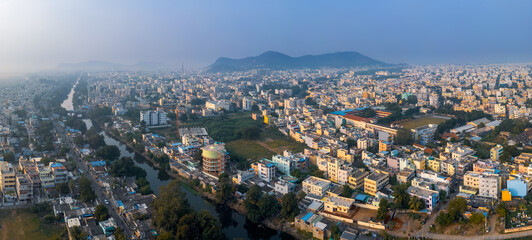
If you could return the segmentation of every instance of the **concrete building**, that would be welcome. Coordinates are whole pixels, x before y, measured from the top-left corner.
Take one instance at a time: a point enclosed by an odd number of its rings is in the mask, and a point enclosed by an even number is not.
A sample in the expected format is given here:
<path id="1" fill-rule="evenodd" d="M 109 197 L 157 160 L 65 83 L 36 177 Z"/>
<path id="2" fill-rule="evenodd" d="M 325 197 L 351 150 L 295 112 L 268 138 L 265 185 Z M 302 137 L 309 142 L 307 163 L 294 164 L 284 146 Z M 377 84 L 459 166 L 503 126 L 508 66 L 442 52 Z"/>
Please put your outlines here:
<path id="1" fill-rule="evenodd" d="M 511 194 L 512 197 L 522 197 L 526 196 L 529 191 L 531 190 L 532 186 L 530 183 L 529 179 L 527 179 L 520 175 L 511 175 L 507 181 L 507 188 Z"/>
<path id="2" fill-rule="evenodd" d="M 502 154 L 503 152 L 503 146 L 502 146 L 498 144 L 496 146 L 490 149 L 490 159 L 493 161 L 497 162 Z"/>
<path id="3" fill-rule="evenodd" d="M 388 174 L 382 172 L 376 171 L 365 177 L 364 182 L 364 192 L 373 196 L 376 196 L 376 193 L 381 189 L 388 184 L 389 180 L 389 178 Z"/>
<path id="4" fill-rule="evenodd" d="M 162 111 L 144 111 L 140 112 L 140 121 L 144 121 L 148 127 L 153 126 L 166 125 L 168 120 L 166 112 Z"/>
<path id="5" fill-rule="evenodd" d="M 258 161 L 257 164 L 258 174 L 259 178 L 265 181 L 269 182 L 273 181 L 276 177 L 277 168 L 276 168 L 275 164 L 267 161 Z"/>
<path id="6" fill-rule="evenodd" d="M 33 193 L 33 185 L 28 175 L 24 174 L 18 174 L 16 178 L 16 189 L 17 195 L 19 202 L 23 203 L 27 203 L 31 202 L 34 196 Z"/>
<path id="7" fill-rule="evenodd" d="M 12 192 L 14 193 L 16 189 L 16 171 L 12 164 L 7 162 L 0 162 L 0 189 L 4 195 L 8 192 Z"/>
<path id="8" fill-rule="evenodd" d="M 329 213 L 335 214 L 348 215 L 349 212 L 351 208 L 354 203 L 354 199 L 338 196 L 331 196 L 326 199 L 324 203 L 324 210 Z"/>
<path id="9" fill-rule="evenodd" d="M 365 177 L 369 175 L 369 172 L 364 170 L 365 169 L 357 169 L 349 176 L 348 181 L 349 185 L 353 188 L 360 188 L 364 187 L 364 181 Z"/>
<path id="10" fill-rule="evenodd" d="M 331 181 L 319 178 L 312 176 L 310 176 L 302 182 L 302 189 L 305 193 L 310 194 L 312 194 L 318 196 L 324 196 L 326 193 L 331 187 L 332 186 Z"/>
<path id="11" fill-rule="evenodd" d="M 479 182 L 479 196 L 497 199 L 499 195 L 500 185 L 499 179 L 499 175 L 497 174 L 484 173 L 480 175 Z"/>
<path id="12" fill-rule="evenodd" d="M 438 201 L 439 201 L 439 193 L 436 191 L 428 189 L 418 187 L 414 186 L 410 186 L 407 191 L 411 196 L 415 196 L 421 199 L 425 202 L 425 207 L 426 207 L 428 211 L 432 211 L 434 206 L 436 206 Z"/>
<path id="13" fill-rule="evenodd" d="M 223 144 L 216 144 L 214 145 L 209 145 L 202 148 L 203 166 L 203 172 L 215 176 L 217 176 L 222 173 L 225 169 L 226 151 Z"/>

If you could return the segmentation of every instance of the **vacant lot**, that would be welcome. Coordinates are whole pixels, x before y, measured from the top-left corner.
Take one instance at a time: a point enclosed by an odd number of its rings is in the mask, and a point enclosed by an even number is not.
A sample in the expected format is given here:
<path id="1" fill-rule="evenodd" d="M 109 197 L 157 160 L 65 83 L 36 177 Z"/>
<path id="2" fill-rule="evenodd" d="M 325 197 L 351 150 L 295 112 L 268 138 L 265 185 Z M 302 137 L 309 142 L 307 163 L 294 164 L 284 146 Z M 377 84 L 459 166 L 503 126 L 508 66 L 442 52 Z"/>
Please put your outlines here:
<path id="1" fill-rule="evenodd" d="M 400 124 L 402 126 L 405 128 L 410 129 L 415 129 L 415 128 L 430 124 L 438 124 L 442 123 L 447 120 L 446 119 L 430 117 L 421 117 L 423 118 L 413 119 L 412 119 Z"/>
<path id="2" fill-rule="evenodd" d="M 0 239 L 5 239 L 30 240 L 37 239 L 41 240 L 54 239 L 68 239 L 67 235 L 62 235 L 67 231 L 64 225 L 60 223 L 56 224 L 45 224 L 41 223 L 41 220 L 38 215 L 30 212 L 25 209 L 19 209 L 17 210 L 0 210 Z"/>
<path id="3" fill-rule="evenodd" d="M 226 143 L 226 148 L 229 152 L 233 152 L 246 159 L 258 160 L 264 158 L 271 158 L 275 153 L 269 150 L 260 144 L 253 140 L 247 140 L 241 139 L 239 140 L 231 141 Z"/>

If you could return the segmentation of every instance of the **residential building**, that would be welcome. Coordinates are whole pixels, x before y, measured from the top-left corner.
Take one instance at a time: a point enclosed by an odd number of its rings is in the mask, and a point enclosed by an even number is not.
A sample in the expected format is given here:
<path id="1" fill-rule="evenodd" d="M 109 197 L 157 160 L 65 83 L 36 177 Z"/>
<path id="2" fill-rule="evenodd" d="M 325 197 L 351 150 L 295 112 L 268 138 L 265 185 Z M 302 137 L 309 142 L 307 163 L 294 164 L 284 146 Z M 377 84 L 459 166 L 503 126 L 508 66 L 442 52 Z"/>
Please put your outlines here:
<path id="1" fill-rule="evenodd" d="M 439 193 L 436 191 L 428 189 L 418 187 L 414 186 L 410 186 L 407 191 L 411 196 L 415 196 L 424 201 L 425 203 L 425 207 L 426 207 L 428 211 L 432 211 L 435 206 L 436 206 L 438 201 L 439 201 Z"/>
<path id="2" fill-rule="evenodd" d="M 276 177 L 276 175 L 277 169 L 275 164 L 268 161 L 266 161 L 262 160 L 262 161 L 257 162 L 258 174 L 259 178 L 265 181 L 269 182 L 273 181 Z"/>
<path id="3" fill-rule="evenodd" d="M 364 187 L 364 181 L 365 177 L 369 175 L 369 172 L 364 170 L 365 169 L 357 169 L 349 176 L 348 181 L 349 185 L 353 188 L 360 188 Z"/>
<path id="4" fill-rule="evenodd" d="M 365 177 L 364 182 L 364 192 L 373 196 L 376 196 L 376 193 L 381 189 L 388 184 L 389 180 L 389 178 L 388 174 L 383 172 L 377 171 L 376 171 Z"/>
<path id="5" fill-rule="evenodd" d="M 166 112 L 162 111 L 143 111 L 141 112 L 140 113 L 140 121 L 144 121 L 147 127 L 153 126 L 166 125 L 168 120 Z"/>
<path id="6" fill-rule="evenodd" d="M 203 166 L 203 172 L 215 176 L 217 176 L 222 173 L 225 169 L 226 151 L 223 144 L 216 144 L 214 145 L 208 145 L 202 148 Z"/>
<path id="7" fill-rule="evenodd" d="M 503 150 L 503 146 L 502 146 L 498 144 L 496 146 L 490 149 L 490 159 L 495 162 L 497 162 L 502 154 Z"/>
<path id="8" fill-rule="evenodd" d="M 499 195 L 500 185 L 499 179 L 499 175 L 497 174 L 484 173 L 480 175 L 479 182 L 479 196 L 497 199 Z"/>
<path id="9" fill-rule="evenodd" d="M 331 181 L 319 178 L 312 176 L 310 176 L 302 182 L 302 190 L 307 194 L 312 194 L 318 196 L 324 196 L 329 189 L 330 189 L 332 185 Z"/>

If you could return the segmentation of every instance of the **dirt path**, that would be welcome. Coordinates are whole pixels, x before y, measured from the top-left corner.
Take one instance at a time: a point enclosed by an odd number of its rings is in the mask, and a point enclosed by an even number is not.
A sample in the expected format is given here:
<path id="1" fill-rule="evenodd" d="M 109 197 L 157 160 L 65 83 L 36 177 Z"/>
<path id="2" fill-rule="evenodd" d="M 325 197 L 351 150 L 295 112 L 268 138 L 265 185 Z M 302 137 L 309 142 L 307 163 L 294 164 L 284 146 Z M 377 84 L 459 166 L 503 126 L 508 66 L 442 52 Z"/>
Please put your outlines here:
<path id="1" fill-rule="evenodd" d="M 270 151 L 275 153 L 278 154 L 282 154 L 282 148 L 281 150 L 277 149 L 271 148 L 265 143 L 260 141 L 253 141 L 256 143 Z"/>

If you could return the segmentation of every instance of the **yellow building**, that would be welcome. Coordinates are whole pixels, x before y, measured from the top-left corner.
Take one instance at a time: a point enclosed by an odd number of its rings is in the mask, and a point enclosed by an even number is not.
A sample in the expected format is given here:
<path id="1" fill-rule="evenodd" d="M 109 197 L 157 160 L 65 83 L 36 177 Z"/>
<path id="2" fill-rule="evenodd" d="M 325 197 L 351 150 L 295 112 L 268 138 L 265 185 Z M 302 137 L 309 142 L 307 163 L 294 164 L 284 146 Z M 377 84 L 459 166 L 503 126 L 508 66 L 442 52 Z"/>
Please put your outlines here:
<path id="1" fill-rule="evenodd" d="M 389 142 L 379 141 L 379 152 L 385 151 L 389 151 L 391 148 L 391 144 Z"/>
<path id="2" fill-rule="evenodd" d="M 428 168 L 432 170 L 432 171 L 439 172 L 441 171 L 441 161 L 437 158 L 429 158 L 428 161 Z"/>
<path id="3" fill-rule="evenodd" d="M 480 175 L 477 173 L 470 171 L 464 175 L 464 184 L 462 185 L 478 189 L 479 187 L 479 183 Z"/>
<path id="4" fill-rule="evenodd" d="M 512 197 L 511 199 L 511 192 L 507 189 L 505 189 L 501 191 L 501 200 L 504 201 L 511 201 Z"/>
<path id="5" fill-rule="evenodd" d="M 376 171 L 364 178 L 364 192 L 373 196 L 376 196 L 377 191 L 378 191 L 388 184 L 389 180 L 389 177 L 387 173 L 378 171 Z"/>
<path id="6" fill-rule="evenodd" d="M 269 124 L 269 121 L 268 116 L 265 115 L 264 118 L 264 122 L 265 124 Z"/>
<path id="7" fill-rule="evenodd" d="M 0 162 L 0 189 L 4 194 L 8 191 L 15 191 L 16 187 L 16 173 L 15 169 L 12 165 L 11 163 L 5 162 Z"/>
<path id="8" fill-rule="evenodd" d="M 363 169 L 359 169 L 350 175 L 348 180 L 349 184 L 352 188 L 360 188 L 364 187 L 364 178 L 369 175 L 369 172 L 368 172 Z"/>
<path id="9" fill-rule="evenodd" d="M 324 203 L 324 210 L 327 212 L 335 214 L 348 214 L 354 202 L 354 200 L 355 199 L 338 196 L 331 196 L 326 199 Z"/>
<path id="10" fill-rule="evenodd" d="M 426 168 L 426 164 L 425 159 L 416 159 L 414 160 L 413 161 L 413 162 L 416 168 L 416 170 L 421 171 L 421 170 L 425 170 Z"/>

